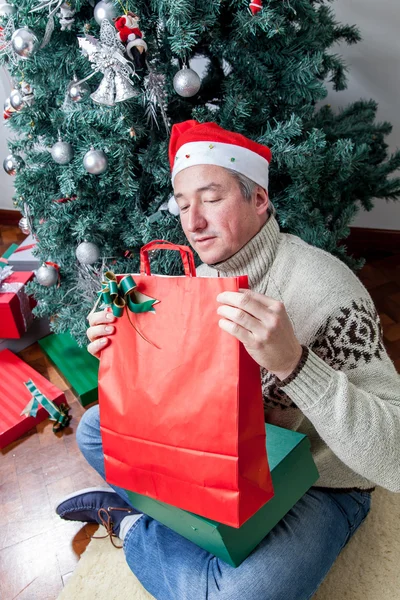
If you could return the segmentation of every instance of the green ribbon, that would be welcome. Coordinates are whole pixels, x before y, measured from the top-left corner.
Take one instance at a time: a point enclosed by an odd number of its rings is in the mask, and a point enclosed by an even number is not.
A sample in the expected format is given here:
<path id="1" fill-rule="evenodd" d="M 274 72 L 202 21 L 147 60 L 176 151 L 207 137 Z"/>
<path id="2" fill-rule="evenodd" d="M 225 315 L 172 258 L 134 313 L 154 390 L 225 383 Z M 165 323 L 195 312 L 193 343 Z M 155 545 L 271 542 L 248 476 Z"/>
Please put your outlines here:
<path id="1" fill-rule="evenodd" d="M 53 428 L 53 432 L 56 432 L 68 426 L 72 418 L 69 414 L 70 407 L 63 403 L 59 407 L 43 395 L 35 385 L 31 379 L 24 384 L 32 395 L 31 399 L 27 405 L 20 414 L 29 416 L 36 417 L 40 405 L 48 412 L 50 420 L 55 421 Z"/>
<path id="2" fill-rule="evenodd" d="M 158 301 L 137 291 L 137 286 L 132 276 L 128 275 L 124 276 L 118 284 L 116 276 L 112 271 L 105 272 L 105 281 L 102 282 L 102 289 L 99 293 L 100 299 L 107 306 L 111 305 L 114 316 L 121 317 L 126 306 L 133 313 L 155 312 L 153 305 Z M 137 300 L 143 300 L 138 302 Z"/>

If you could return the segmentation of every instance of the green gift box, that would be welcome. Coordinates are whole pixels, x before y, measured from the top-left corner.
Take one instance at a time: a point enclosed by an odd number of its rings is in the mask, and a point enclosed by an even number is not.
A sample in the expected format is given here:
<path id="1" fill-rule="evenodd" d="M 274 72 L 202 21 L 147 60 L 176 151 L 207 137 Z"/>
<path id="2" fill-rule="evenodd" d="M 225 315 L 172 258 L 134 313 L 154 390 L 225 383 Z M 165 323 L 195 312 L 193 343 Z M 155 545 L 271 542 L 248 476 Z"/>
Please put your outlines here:
<path id="1" fill-rule="evenodd" d="M 132 505 L 138 510 L 150 516 L 232 566 L 236 567 L 240 564 L 318 479 L 319 475 L 311 454 L 309 440 L 304 434 L 266 424 L 267 453 L 274 487 L 274 497 L 238 529 L 231 527 L 127 490 Z"/>
<path id="2" fill-rule="evenodd" d="M 64 333 L 60 334 L 52 334 L 39 341 L 39 345 L 68 382 L 78 398 L 83 407 L 97 401 L 98 397 L 98 375 L 99 363 L 98 359 L 91 355 L 85 347 L 81 348 L 69 333 Z"/>

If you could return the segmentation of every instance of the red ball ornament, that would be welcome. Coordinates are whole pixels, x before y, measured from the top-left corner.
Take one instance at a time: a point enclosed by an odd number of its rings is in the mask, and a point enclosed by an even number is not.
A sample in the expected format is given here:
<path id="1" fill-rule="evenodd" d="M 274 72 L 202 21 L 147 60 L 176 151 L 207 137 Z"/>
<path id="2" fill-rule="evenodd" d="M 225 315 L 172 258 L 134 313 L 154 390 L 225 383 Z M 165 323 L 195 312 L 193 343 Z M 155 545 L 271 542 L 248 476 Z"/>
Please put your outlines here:
<path id="1" fill-rule="evenodd" d="M 261 11 L 262 7 L 262 0 L 251 0 L 249 7 L 253 15 L 254 15 Z"/>

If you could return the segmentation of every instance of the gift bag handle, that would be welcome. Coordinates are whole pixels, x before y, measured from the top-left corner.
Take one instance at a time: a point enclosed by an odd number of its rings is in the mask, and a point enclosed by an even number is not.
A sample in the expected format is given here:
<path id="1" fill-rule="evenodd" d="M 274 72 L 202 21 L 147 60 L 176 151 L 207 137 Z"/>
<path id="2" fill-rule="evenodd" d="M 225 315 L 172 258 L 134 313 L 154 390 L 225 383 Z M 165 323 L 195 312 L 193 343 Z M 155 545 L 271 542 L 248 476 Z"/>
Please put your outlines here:
<path id="1" fill-rule="evenodd" d="M 151 271 L 149 259 L 149 251 L 162 249 L 179 251 L 182 259 L 185 275 L 188 277 L 196 277 L 196 269 L 192 249 L 186 246 L 174 244 L 165 240 L 153 240 L 141 248 L 140 253 L 140 275 L 151 275 Z"/>

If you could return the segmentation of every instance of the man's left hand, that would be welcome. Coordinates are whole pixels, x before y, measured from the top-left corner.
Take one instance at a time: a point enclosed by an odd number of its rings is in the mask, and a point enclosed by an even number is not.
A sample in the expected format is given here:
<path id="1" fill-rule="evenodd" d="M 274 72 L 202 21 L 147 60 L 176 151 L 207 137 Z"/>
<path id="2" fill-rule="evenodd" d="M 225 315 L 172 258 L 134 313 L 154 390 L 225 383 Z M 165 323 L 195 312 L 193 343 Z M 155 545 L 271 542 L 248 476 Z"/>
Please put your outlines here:
<path id="1" fill-rule="evenodd" d="M 301 358 L 302 348 L 294 333 L 293 328 L 283 303 L 253 291 L 247 289 L 236 292 L 223 292 L 217 296 L 217 301 L 222 304 L 216 312 L 222 317 L 219 322 L 219 326 L 242 342 L 248 352 L 258 364 L 276 375 L 281 381 L 291 374 Z"/>

